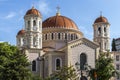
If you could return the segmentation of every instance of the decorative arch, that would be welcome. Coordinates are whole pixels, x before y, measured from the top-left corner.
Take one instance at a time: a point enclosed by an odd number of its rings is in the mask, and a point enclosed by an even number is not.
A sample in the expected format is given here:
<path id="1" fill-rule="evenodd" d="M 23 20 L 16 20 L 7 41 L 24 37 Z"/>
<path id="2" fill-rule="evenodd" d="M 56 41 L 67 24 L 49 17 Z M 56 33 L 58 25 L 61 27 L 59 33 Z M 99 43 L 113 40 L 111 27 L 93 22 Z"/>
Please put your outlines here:
<path id="1" fill-rule="evenodd" d="M 82 70 L 86 69 L 84 68 L 86 63 L 87 63 L 87 55 L 85 53 L 81 53 L 80 56 L 80 69 Z"/>

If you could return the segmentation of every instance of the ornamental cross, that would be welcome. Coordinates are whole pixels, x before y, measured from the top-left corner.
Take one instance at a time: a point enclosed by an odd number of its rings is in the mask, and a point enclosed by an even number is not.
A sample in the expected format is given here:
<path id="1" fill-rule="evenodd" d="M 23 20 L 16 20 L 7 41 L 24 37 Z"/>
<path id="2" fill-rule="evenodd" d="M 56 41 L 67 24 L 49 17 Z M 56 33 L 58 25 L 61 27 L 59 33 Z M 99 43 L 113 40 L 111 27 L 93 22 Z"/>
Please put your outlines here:
<path id="1" fill-rule="evenodd" d="M 55 7 L 57 8 L 57 12 L 61 11 L 60 10 L 60 7 L 59 6 Z"/>

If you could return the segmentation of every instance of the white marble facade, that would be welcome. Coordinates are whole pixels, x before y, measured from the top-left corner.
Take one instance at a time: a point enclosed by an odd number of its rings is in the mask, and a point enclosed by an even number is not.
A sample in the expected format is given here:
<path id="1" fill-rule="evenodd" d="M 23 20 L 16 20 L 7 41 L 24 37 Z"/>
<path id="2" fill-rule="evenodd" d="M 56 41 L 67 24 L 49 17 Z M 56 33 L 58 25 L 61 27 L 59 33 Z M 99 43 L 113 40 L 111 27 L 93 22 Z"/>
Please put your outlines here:
<path id="1" fill-rule="evenodd" d="M 24 17 L 25 24 L 25 28 L 24 29 L 19 31 L 17 35 L 17 44 L 18 48 L 24 51 L 28 58 L 28 60 L 31 64 L 29 67 L 34 74 L 39 75 L 44 78 L 49 76 L 55 71 L 59 70 L 59 67 L 73 65 L 75 69 L 76 68 L 75 65 L 77 62 L 81 64 L 81 70 L 86 63 L 92 67 L 93 68 L 95 68 L 95 61 L 97 58 L 99 54 L 99 50 L 100 46 L 99 45 L 102 44 L 101 46 L 106 46 L 106 50 L 110 49 L 109 48 L 109 24 L 103 21 L 96 21 L 93 26 L 94 32 L 94 41 L 92 41 L 84 37 L 84 34 L 80 31 L 75 23 L 70 19 L 64 16 L 60 15 L 60 14 L 58 11 L 56 15 L 49 18 L 42 22 L 42 18 L 41 14 L 38 10 L 33 7 L 33 8 L 27 11 Z M 102 28 L 101 25 L 103 25 L 104 24 L 108 26 L 105 26 L 106 30 L 104 29 L 103 29 L 101 30 L 103 35 L 104 34 L 107 35 L 108 36 L 98 36 L 98 29 L 99 31 L 98 27 L 95 26 L 99 25 Z M 103 47 L 100 49 L 104 51 L 104 48 Z M 100 43 L 102 39 L 103 42 L 101 43 L 99 44 L 99 41 Z M 107 33 L 103 33 L 104 32 L 102 31 L 103 30 Z"/>

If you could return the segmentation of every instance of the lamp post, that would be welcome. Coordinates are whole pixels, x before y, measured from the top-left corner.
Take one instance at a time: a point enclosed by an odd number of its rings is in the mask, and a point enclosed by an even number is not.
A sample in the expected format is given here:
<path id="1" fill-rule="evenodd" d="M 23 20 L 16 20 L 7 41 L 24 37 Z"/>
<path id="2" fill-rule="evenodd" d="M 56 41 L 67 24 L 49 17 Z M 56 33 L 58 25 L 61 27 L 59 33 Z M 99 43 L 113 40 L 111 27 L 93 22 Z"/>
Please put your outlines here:
<path id="1" fill-rule="evenodd" d="M 80 63 L 78 62 L 76 62 L 75 65 L 78 70 L 78 71 L 82 72 L 79 74 L 81 75 L 80 80 L 88 80 L 87 77 L 84 76 L 82 70 L 80 68 Z M 84 68 L 85 71 L 86 65 L 84 65 L 83 69 Z"/>

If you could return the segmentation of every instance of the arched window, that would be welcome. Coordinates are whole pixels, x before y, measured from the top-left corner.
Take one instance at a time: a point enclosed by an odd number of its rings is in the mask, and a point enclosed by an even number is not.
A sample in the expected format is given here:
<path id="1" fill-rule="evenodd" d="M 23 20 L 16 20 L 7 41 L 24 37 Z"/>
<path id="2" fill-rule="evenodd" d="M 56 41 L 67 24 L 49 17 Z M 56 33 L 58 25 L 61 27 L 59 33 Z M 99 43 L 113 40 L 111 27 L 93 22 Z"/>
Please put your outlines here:
<path id="1" fill-rule="evenodd" d="M 82 70 L 86 69 L 84 68 L 86 63 L 87 63 L 87 57 L 85 53 L 82 53 L 80 56 L 80 69 Z"/>
<path id="2" fill-rule="evenodd" d="M 76 34 L 76 39 L 78 39 L 78 36 Z"/>
<path id="3" fill-rule="evenodd" d="M 36 26 L 36 21 L 34 19 L 33 23 L 33 27 Z"/>
<path id="4" fill-rule="evenodd" d="M 67 33 L 65 33 L 65 40 L 67 40 Z"/>
<path id="5" fill-rule="evenodd" d="M 28 21 L 28 24 L 27 29 L 30 30 L 30 21 Z"/>
<path id="6" fill-rule="evenodd" d="M 53 32 L 51 35 L 51 38 L 53 41 L 54 37 Z"/>
<path id="7" fill-rule="evenodd" d="M 104 36 L 106 36 L 106 27 L 104 27 Z"/>
<path id="8" fill-rule="evenodd" d="M 32 62 L 32 71 L 36 71 L 36 61 L 34 59 Z"/>
<path id="9" fill-rule="evenodd" d="M 47 40 L 47 34 L 45 34 L 45 40 Z"/>
<path id="10" fill-rule="evenodd" d="M 62 63 L 61 58 L 57 58 L 55 61 L 55 68 L 56 70 L 60 70 L 60 69 L 62 65 Z"/>
<path id="11" fill-rule="evenodd" d="M 33 36 L 33 46 L 36 47 L 37 46 L 37 42 L 35 41 L 37 41 L 35 36 L 34 38 Z"/>
<path id="12" fill-rule="evenodd" d="M 106 32 L 106 27 L 104 27 L 104 32 Z"/>
<path id="13" fill-rule="evenodd" d="M 71 34 L 71 40 L 73 40 L 73 34 Z"/>
<path id="14" fill-rule="evenodd" d="M 102 34 L 101 33 L 101 27 L 99 27 L 98 30 L 98 35 Z"/>
<path id="15" fill-rule="evenodd" d="M 60 33 L 58 33 L 58 39 L 60 39 Z"/>

